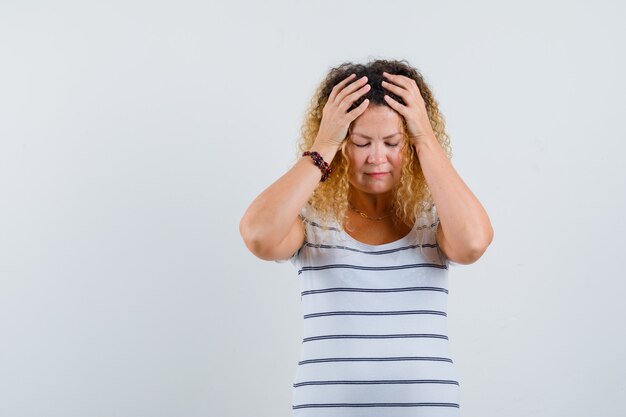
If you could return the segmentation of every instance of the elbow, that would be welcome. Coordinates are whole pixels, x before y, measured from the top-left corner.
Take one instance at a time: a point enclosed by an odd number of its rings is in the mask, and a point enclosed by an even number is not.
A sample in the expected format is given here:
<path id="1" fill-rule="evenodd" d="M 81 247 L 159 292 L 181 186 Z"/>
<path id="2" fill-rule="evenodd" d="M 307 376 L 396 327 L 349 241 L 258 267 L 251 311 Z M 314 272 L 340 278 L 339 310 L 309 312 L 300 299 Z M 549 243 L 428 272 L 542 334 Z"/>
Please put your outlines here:
<path id="1" fill-rule="evenodd" d="M 246 246 L 253 254 L 257 252 L 256 248 L 258 247 L 258 239 L 254 235 L 253 230 L 250 226 L 248 221 L 247 221 L 245 215 L 241 220 L 239 224 L 239 232 Z"/>
<path id="2" fill-rule="evenodd" d="M 254 255 L 262 259 L 264 259 L 262 255 L 263 247 L 260 241 L 251 235 L 245 228 L 240 226 L 240 234 L 247 249 Z"/>
<path id="3" fill-rule="evenodd" d="M 239 232 L 247 249 L 255 256 L 263 260 L 271 260 L 271 257 L 268 257 L 265 253 L 268 247 L 267 239 L 259 235 L 254 227 L 251 227 L 244 217 L 240 222 L 239 227 Z"/>
<path id="4" fill-rule="evenodd" d="M 271 251 L 271 246 L 268 246 L 265 242 L 261 240 L 251 239 L 244 238 L 244 243 L 249 251 L 255 256 L 261 260 L 270 261 L 276 260 L 276 258 Z"/>
<path id="5" fill-rule="evenodd" d="M 466 264 L 470 264 L 474 263 L 480 259 L 486 250 L 486 248 L 482 248 L 484 249 L 475 249 L 467 253 L 462 263 Z"/>
<path id="6" fill-rule="evenodd" d="M 441 249 L 445 256 L 451 261 L 460 264 L 472 264 L 481 258 L 493 239 L 493 230 L 490 225 L 489 228 L 483 233 L 474 232 L 472 235 L 472 239 L 464 242 L 451 242 L 444 238 L 441 242 Z"/>
<path id="7" fill-rule="evenodd" d="M 239 231 L 240 235 L 246 244 L 246 247 L 249 240 L 249 228 L 247 224 L 245 216 L 240 220 L 239 225 Z"/>
<path id="8" fill-rule="evenodd" d="M 239 223 L 239 233 L 244 243 L 249 250 L 253 253 L 255 253 L 255 249 L 258 245 L 258 239 L 254 235 L 254 228 L 251 227 L 245 216 L 244 215 Z"/>
<path id="9" fill-rule="evenodd" d="M 475 262 L 479 260 L 483 255 L 493 240 L 494 233 L 492 228 L 490 226 L 489 230 L 482 239 L 475 241 L 473 245 L 470 245 L 471 249 L 467 251 L 464 261 L 464 263 L 470 264 Z"/>
<path id="10" fill-rule="evenodd" d="M 452 261 L 459 264 L 467 265 L 472 264 L 479 260 L 482 256 L 486 249 L 486 248 L 482 249 L 469 249 L 462 253 L 450 259 Z"/>

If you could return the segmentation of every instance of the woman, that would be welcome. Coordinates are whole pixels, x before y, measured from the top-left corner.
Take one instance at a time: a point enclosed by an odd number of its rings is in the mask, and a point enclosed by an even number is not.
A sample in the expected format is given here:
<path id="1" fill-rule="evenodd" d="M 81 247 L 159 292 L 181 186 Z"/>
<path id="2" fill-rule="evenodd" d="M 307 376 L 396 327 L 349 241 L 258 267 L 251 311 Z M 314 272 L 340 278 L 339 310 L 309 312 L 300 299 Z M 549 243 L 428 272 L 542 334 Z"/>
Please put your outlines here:
<path id="1" fill-rule="evenodd" d="M 422 76 L 405 61 L 378 60 L 363 65 L 346 63 L 330 70 L 314 96 L 304 124 L 298 162 L 254 200 L 240 221 L 240 232 L 248 249 L 261 260 L 290 261 L 298 268 L 304 314 L 304 337 L 293 388 L 293 416 L 459 416 L 460 385 L 449 350 L 447 331 L 448 264 L 470 264 L 479 259 L 493 239 L 493 230 L 485 210 L 451 165 L 449 142 L 438 106 Z"/>

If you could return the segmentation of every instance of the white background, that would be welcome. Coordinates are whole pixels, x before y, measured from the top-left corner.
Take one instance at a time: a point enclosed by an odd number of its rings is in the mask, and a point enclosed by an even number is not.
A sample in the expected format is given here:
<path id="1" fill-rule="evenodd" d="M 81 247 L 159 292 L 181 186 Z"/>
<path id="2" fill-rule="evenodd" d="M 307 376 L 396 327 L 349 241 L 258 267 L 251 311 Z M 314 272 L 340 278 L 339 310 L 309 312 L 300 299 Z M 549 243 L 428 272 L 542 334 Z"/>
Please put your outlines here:
<path id="1" fill-rule="evenodd" d="M 375 58 L 405 59 L 420 70 L 432 88 L 447 121 L 456 169 L 488 211 L 495 231 L 494 243 L 477 263 L 450 268 L 449 335 L 461 383 L 462 417 L 626 416 L 624 300 L 626 276 L 622 267 L 626 178 L 622 169 L 625 147 L 625 5 L 619 1 L 294 1 L 230 2 L 183 1 L 33 2 L 0 2 L 0 413 L 2 417 L 241 417 L 290 416 L 291 392 L 301 341 L 301 315 L 297 273 L 289 263 L 264 262 L 248 252 L 238 232 L 239 220 L 253 199 L 294 164 L 299 128 L 310 97 L 328 69 L 345 61 L 365 62 Z"/>

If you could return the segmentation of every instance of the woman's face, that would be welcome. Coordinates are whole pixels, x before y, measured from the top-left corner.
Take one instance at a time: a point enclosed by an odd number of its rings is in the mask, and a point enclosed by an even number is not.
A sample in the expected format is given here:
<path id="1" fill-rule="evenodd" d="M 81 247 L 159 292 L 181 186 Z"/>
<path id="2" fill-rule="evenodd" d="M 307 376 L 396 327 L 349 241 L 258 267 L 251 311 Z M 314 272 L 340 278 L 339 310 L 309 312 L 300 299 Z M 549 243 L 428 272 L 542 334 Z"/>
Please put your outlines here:
<path id="1" fill-rule="evenodd" d="M 388 106 L 371 106 L 353 122 L 350 135 L 347 140 L 346 149 L 350 162 L 348 177 L 349 183 L 355 188 L 363 192 L 371 194 L 378 194 L 390 191 L 400 180 L 403 160 L 401 151 L 404 144 L 403 129 L 401 116 Z M 383 173 L 380 175 L 370 175 L 373 173 Z"/>

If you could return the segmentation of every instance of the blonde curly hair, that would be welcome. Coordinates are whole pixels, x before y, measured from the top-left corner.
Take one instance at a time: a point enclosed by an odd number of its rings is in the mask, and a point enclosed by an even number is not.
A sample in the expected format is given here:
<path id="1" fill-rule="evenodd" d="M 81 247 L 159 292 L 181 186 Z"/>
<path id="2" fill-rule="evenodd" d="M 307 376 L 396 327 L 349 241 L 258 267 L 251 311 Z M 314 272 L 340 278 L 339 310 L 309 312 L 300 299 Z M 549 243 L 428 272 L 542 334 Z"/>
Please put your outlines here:
<path id="1" fill-rule="evenodd" d="M 403 75 L 416 81 L 424 101 L 427 112 L 434 134 L 448 158 L 452 157 L 449 138 L 445 130 L 445 120 L 439 109 L 431 90 L 420 73 L 405 60 L 376 60 L 363 64 L 347 62 L 331 69 L 317 88 L 311 99 L 301 127 L 301 137 L 297 145 L 297 158 L 312 147 L 319 131 L 323 109 L 334 86 L 353 73 L 357 74 L 355 80 L 365 75 L 371 87 L 369 91 L 354 102 L 348 111 L 358 107 L 366 97 L 371 103 L 367 106 L 389 106 L 383 98 L 386 93 L 401 104 L 405 104 L 402 98 L 383 88 L 381 84 L 384 72 Z M 424 227 L 433 226 L 437 221 L 434 204 L 414 147 L 410 145 L 405 119 L 401 116 L 403 128 L 404 144 L 402 149 L 403 163 L 401 178 L 398 185 L 394 189 L 393 209 L 398 219 L 407 225 L 413 225 L 421 219 L 425 218 L 427 223 Z M 308 202 L 315 210 L 321 222 L 335 222 L 341 225 L 346 220 L 349 207 L 350 185 L 348 181 L 349 159 L 346 150 L 347 139 L 352 128 L 351 124 L 347 135 L 330 165 L 333 172 L 325 182 L 320 182 Z"/>

